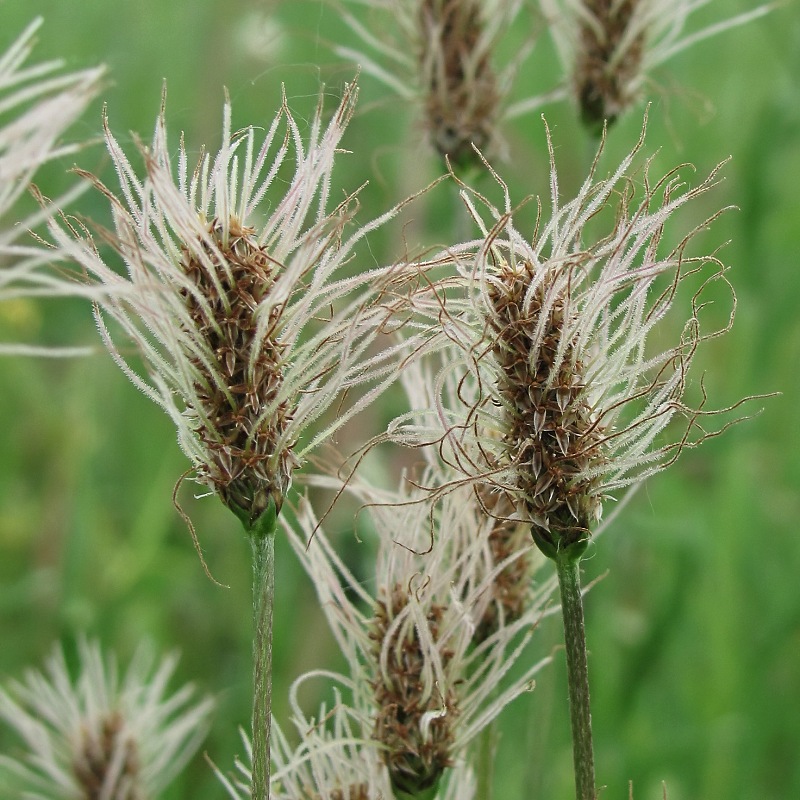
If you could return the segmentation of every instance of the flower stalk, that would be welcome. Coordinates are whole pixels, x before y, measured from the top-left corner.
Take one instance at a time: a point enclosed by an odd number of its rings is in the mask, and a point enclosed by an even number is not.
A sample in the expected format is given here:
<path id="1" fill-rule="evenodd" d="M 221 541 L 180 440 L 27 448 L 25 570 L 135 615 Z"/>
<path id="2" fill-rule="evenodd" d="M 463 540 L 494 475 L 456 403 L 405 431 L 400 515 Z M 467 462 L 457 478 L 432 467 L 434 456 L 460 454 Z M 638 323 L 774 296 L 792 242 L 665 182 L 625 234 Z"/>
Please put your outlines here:
<path id="1" fill-rule="evenodd" d="M 484 800 L 493 800 L 494 764 L 498 739 L 496 722 L 493 722 L 481 732 L 478 742 L 477 763 L 477 795 Z"/>
<path id="2" fill-rule="evenodd" d="M 580 558 L 565 549 L 558 554 L 556 561 L 564 628 L 570 713 L 573 748 L 573 759 L 577 800 L 596 800 L 594 758 L 591 719 L 586 640 L 579 568 Z"/>
<path id="3" fill-rule="evenodd" d="M 253 604 L 254 622 L 253 645 L 252 782 L 252 799 L 257 800 L 268 800 L 270 795 L 270 776 L 271 764 L 270 745 L 272 682 L 272 650 L 274 595 L 274 553 L 277 513 L 274 500 L 248 531 L 253 557 Z"/>

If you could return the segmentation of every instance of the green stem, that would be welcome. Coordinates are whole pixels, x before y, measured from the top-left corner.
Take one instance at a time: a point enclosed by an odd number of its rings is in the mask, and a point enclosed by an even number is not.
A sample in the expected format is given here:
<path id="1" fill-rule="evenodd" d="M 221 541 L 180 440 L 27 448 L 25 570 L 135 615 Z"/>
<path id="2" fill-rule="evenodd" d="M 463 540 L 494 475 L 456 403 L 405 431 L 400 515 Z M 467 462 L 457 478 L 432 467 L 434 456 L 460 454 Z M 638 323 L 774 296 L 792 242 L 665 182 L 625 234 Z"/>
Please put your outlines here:
<path id="1" fill-rule="evenodd" d="M 492 800 L 494 771 L 494 761 L 497 733 L 495 720 L 485 727 L 480 735 L 478 745 L 477 796 L 483 800 Z"/>
<path id="2" fill-rule="evenodd" d="M 580 585 L 579 558 L 562 552 L 557 556 L 556 561 L 561 599 L 565 638 L 568 684 L 573 745 L 573 755 L 577 800 L 596 800 L 593 745 L 592 740 L 587 654 L 582 597 Z"/>
<path id="3" fill-rule="evenodd" d="M 272 677 L 272 637 L 274 594 L 274 557 L 275 529 L 273 516 L 273 525 L 264 529 L 257 524 L 249 532 L 253 556 L 254 581 L 253 586 L 254 627 L 253 644 L 252 780 L 252 800 L 269 800 L 271 763 L 270 748 Z"/>

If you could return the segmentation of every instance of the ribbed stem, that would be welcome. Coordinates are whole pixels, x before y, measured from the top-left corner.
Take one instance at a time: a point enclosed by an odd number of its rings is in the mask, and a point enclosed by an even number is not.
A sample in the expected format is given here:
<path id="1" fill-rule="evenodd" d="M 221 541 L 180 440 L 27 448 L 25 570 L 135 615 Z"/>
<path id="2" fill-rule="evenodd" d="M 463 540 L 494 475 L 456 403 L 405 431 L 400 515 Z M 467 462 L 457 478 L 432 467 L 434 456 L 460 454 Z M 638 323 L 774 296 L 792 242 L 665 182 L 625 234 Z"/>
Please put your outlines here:
<path id="1" fill-rule="evenodd" d="M 591 720 L 586 641 L 582 598 L 580 585 L 579 558 L 562 552 L 556 558 L 564 627 L 570 711 L 573 745 L 573 757 L 577 800 L 596 800 L 594 761 Z"/>
<path id="2" fill-rule="evenodd" d="M 253 657 L 252 768 L 252 800 L 269 800 L 271 759 L 270 753 L 271 705 L 272 681 L 272 640 L 274 589 L 274 558 L 275 528 L 273 523 L 271 530 L 260 530 L 257 526 L 249 532 L 253 556 L 253 604 L 254 612 Z"/>
<path id="3" fill-rule="evenodd" d="M 496 720 L 485 727 L 478 739 L 477 774 L 477 796 L 483 800 L 492 800 L 493 793 L 494 763 L 497 735 Z"/>

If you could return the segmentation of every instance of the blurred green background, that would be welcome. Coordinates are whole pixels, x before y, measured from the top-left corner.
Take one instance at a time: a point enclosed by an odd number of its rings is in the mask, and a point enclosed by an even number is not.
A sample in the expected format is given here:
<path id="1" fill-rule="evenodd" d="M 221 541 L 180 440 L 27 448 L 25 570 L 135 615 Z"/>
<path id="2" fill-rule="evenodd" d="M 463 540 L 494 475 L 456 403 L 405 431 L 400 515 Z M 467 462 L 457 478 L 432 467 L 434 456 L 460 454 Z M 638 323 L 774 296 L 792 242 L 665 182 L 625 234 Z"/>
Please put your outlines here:
<path id="1" fill-rule="evenodd" d="M 690 160 L 702 176 L 729 154 L 724 181 L 675 226 L 673 237 L 720 206 L 736 204 L 699 242 L 707 251 L 729 240 L 722 251 L 740 306 L 733 332 L 700 352 L 695 378 L 704 372 L 711 403 L 722 407 L 748 394 L 780 391 L 782 395 L 756 404 L 764 413 L 684 457 L 676 466 L 646 484 L 595 547 L 585 566 L 586 579 L 606 575 L 586 600 L 598 773 L 604 798 L 627 798 L 631 779 L 637 800 L 660 798 L 664 780 L 671 800 L 783 800 L 800 797 L 800 541 L 800 424 L 796 410 L 800 387 L 800 13 L 788 2 L 762 19 L 686 51 L 652 75 L 646 91 L 653 101 L 647 142 L 663 169 Z M 195 501 L 187 488 L 183 494 L 212 571 L 229 589 L 210 584 L 169 497 L 186 466 L 169 420 L 130 385 L 105 354 L 81 360 L 0 359 L 0 680 L 42 662 L 56 640 L 69 644 L 83 630 L 127 659 L 142 638 L 183 653 L 178 675 L 218 697 L 218 710 L 204 751 L 225 769 L 240 750 L 237 727 L 249 718 L 250 551 L 236 521 L 213 497 Z M 45 16 L 35 60 L 63 58 L 71 69 L 105 62 L 110 76 L 104 95 L 112 128 L 124 145 L 132 142 L 129 130 L 149 137 L 159 107 L 162 81 L 168 85 L 167 117 L 175 145 L 182 129 L 191 148 L 218 146 L 224 86 L 231 93 L 235 125 L 270 123 L 284 82 L 290 105 L 302 120 L 311 114 L 321 81 L 335 96 L 354 70 L 331 53 L 331 42 L 355 41 L 330 8 L 319 2 L 205 2 L 7 1 L 0 4 L 3 50 L 37 13 Z M 367 219 L 438 174 L 441 166 L 424 145 L 413 112 L 365 74 L 359 112 L 345 138 L 338 185 L 352 189 L 367 180 L 360 218 Z M 570 798 L 572 782 L 565 685 L 559 660 L 502 718 L 495 794 L 496 798 Z M 278 545 L 276 628 L 276 715 L 288 726 L 286 687 L 303 670 L 338 663 L 312 588 L 283 540 Z M 15 303 L 0 307 L 2 340 L 96 344 L 93 322 L 81 303 Z M 543 125 L 537 113 L 501 126 L 509 157 L 494 162 L 509 179 L 515 199 L 548 191 Z M 582 182 L 588 144 L 568 103 L 545 108 L 553 132 L 564 199 Z M 453 205 L 434 198 L 418 205 L 405 235 L 412 246 L 447 242 Z M 512 89 L 515 100 L 550 89 L 560 74 L 552 46 L 544 34 Z M 222 794 L 200 754 L 163 797 L 203 800 Z M 63 171 L 75 161 L 114 182 L 101 146 L 42 172 L 39 182 L 51 194 L 64 184 Z M 605 165 L 615 164 L 636 140 L 642 119 L 636 110 L 612 130 Z M 368 575 L 373 543 L 358 544 L 341 519 L 334 530 L 344 552 Z M 381 262 L 397 256 L 404 232 L 395 228 L 373 240 L 369 257 Z M 739 0 L 703 9 L 691 23 L 694 28 L 754 5 Z M 101 99 L 70 133 L 75 140 L 100 135 Z M 561 638 L 557 619 L 541 626 L 531 658 L 548 653 Z M 524 13 L 498 60 L 508 59 L 533 28 Z M 101 221 L 107 219 L 103 204 L 86 194 L 75 208 Z M 377 427 L 391 417 L 392 398 L 368 422 Z M 0 731 L 0 750 L 11 746 L 8 734 Z"/>

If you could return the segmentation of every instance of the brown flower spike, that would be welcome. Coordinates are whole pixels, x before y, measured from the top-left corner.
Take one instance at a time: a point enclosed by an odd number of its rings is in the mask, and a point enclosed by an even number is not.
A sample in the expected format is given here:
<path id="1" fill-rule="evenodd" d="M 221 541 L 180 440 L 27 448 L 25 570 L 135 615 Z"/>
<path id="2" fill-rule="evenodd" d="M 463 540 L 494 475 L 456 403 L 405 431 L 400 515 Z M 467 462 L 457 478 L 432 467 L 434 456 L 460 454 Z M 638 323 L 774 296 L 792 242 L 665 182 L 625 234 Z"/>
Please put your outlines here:
<path id="1" fill-rule="evenodd" d="M 113 659 L 105 657 L 96 643 L 80 640 L 78 647 L 79 665 L 73 676 L 59 647 L 55 649 L 43 672 L 29 670 L 21 681 L 12 681 L 0 690 L 0 718 L 24 744 L 24 750 L 15 745 L 0 755 L 0 768 L 5 778 L 14 775 L 13 785 L 21 792 L 14 797 L 79 798 L 83 800 L 149 800 L 162 795 L 165 788 L 181 770 L 204 738 L 213 704 L 208 698 L 197 702 L 192 687 L 187 685 L 172 695 L 166 690 L 178 660 L 172 655 L 157 663 L 149 651 L 140 647 L 128 669 L 122 674 Z"/>
<path id="2" fill-rule="evenodd" d="M 278 266 L 272 261 L 266 248 L 259 244 L 254 228 L 242 226 L 238 220 L 231 218 L 225 241 L 223 225 L 216 218 L 209 224 L 208 235 L 217 247 L 207 249 L 206 255 L 211 260 L 221 256 L 225 263 L 220 264 L 213 279 L 200 262 L 185 247 L 182 267 L 206 302 L 201 303 L 193 293 L 185 292 L 186 303 L 193 326 L 206 340 L 216 356 L 216 367 L 224 375 L 226 391 L 214 381 L 213 371 L 199 357 L 191 357 L 197 373 L 194 396 L 201 406 L 196 411 L 199 419 L 208 418 L 212 425 L 199 424 L 195 433 L 207 449 L 212 463 L 209 476 L 223 502 L 231 508 L 256 519 L 266 510 L 271 499 L 279 511 L 297 461 L 290 448 L 281 447 L 295 405 L 281 393 L 286 348 L 276 336 L 275 325 L 280 319 L 280 308 L 272 308 L 272 321 L 265 334 L 260 334 L 256 312 L 279 278 Z M 265 418 L 262 413 L 263 408 L 274 408 L 273 413 Z"/>
<path id="3" fill-rule="evenodd" d="M 640 0 L 585 0 L 586 15 L 580 23 L 580 41 L 574 75 L 576 97 L 583 121 L 591 129 L 601 129 L 606 120 L 610 125 L 635 99 L 632 93 L 641 64 L 645 40 L 645 31 L 633 29 L 631 22 Z"/>
<path id="4" fill-rule="evenodd" d="M 437 785 L 445 768 L 452 766 L 452 751 L 458 714 L 457 699 L 452 687 L 446 690 L 447 696 L 439 696 L 440 687 L 432 686 L 425 678 L 427 654 L 413 625 L 393 624 L 407 604 L 409 588 L 398 584 L 377 601 L 371 636 L 374 643 L 373 657 L 380 670 L 373 682 L 374 700 L 378 710 L 374 734 L 376 740 L 380 743 L 392 786 L 396 789 L 412 796 Z M 433 602 L 427 609 L 427 626 L 434 644 L 439 640 L 444 608 Z M 442 670 L 448 670 L 454 652 L 445 646 L 438 651 Z"/>
<path id="5" fill-rule="evenodd" d="M 540 0 L 551 31 L 576 104 L 587 127 L 599 136 L 605 123 L 611 124 L 638 101 L 649 72 L 689 46 L 733 27 L 747 23 L 767 13 L 771 6 L 763 5 L 695 31 L 686 32 L 690 16 L 712 0 Z"/>
<path id="6" fill-rule="evenodd" d="M 307 146 L 285 102 L 258 146 L 254 127 L 233 133 L 230 103 L 224 106 L 222 146 L 213 159 L 206 153 L 192 172 L 182 141 L 174 171 L 163 104 L 152 143 L 137 145 L 145 167 L 141 178 L 106 124 L 106 143 L 121 184 L 117 194 L 90 175 L 85 175 L 107 197 L 115 220 L 113 233 L 97 228 L 97 235 L 111 244 L 118 258 L 106 261 L 89 235 L 72 223 L 51 225 L 51 233 L 63 253 L 82 268 L 84 279 L 96 293 L 95 316 L 107 347 L 130 379 L 171 417 L 198 481 L 213 490 L 250 530 L 258 520 L 280 511 L 294 471 L 306 453 L 354 416 L 396 379 L 394 360 L 399 344 L 369 350 L 387 316 L 378 299 L 395 274 L 394 266 L 377 268 L 349 277 L 340 273 L 363 236 L 396 214 L 398 206 L 345 235 L 356 205 L 352 195 L 328 211 L 331 174 L 339 143 L 354 110 L 357 88 L 349 85 L 327 127 L 323 125 L 321 104 L 311 121 Z M 322 416 L 346 392 L 353 401 L 331 421 Z M 291 161 L 294 166 L 281 193 L 270 190 Z M 122 355 L 133 342 L 145 366 Z M 322 420 L 316 432 L 302 437 L 311 425 Z"/>
<path id="7" fill-rule="evenodd" d="M 120 786 L 119 800 L 146 800 L 140 788 L 138 756 L 136 742 L 126 733 L 124 721 L 118 711 L 111 711 L 98 719 L 92 727 L 84 726 L 78 738 L 80 743 L 74 757 L 72 766 L 75 777 L 81 789 L 81 797 L 87 800 L 101 800 L 107 791 L 108 776 L 112 771 L 117 773 Z"/>
<path id="8" fill-rule="evenodd" d="M 397 797 L 432 796 L 438 786 L 442 796 L 453 799 L 457 776 L 468 762 L 467 747 L 510 701 L 532 687 L 532 678 L 549 658 L 518 670 L 512 667 L 522 657 L 550 598 L 555 582 L 546 580 L 519 587 L 526 601 L 520 609 L 513 600 L 507 608 L 497 594 L 498 575 L 523 572 L 528 580 L 544 560 L 529 539 L 499 561 L 491 541 L 498 528 L 497 520 L 489 517 L 471 485 L 460 485 L 431 509 L 427 487 L 453 475 L 444 463 L 432 461 L 416 480 L 403 479 L 398 491 L 381 490 L 355 478 L 342 488 L 358 500 L 375 529 L 381 533 L 373 580 L 361 581 L 347 570 L 306 502 L 298 510 L 298 530 L 287 517 L 282 519 L 293 547 L 311 577 L 333 633 L 348 664 L 347 674 L 338 678 L 352 696 L 354 717 L 361 717 L 363 734 L 380 757 L 386 779 Z M 337 479 L 318 477 L 314 483 L 331 489 L 341 485 Z"/>
<path id="9" fill-rule="evenodd" d="M 519 49 L 510 62 L 497 57 L 499 46 L 507 32 L 519 23 L 523 3 L 519 0 L 494 0 L 490 3 L 479 0 L 350 0 L 342 5 L 342 16 L 364 46 L 364 51 L 342 46 L 336 48 L 337 53 L 360 64 L 365 72 L 378 80 L 416 108 L 418 123 L 438 155 L 458 166 L 473 166 L 479 161 L 473 145 L 486 154 L 501 148 L 502 143 L 498 131 L 502 118 L 526 113 L 542 104 L 546 98 L 531 98 L 510 108 L 506 102 L 520 66 L 531 50 L 532 40 Z"/>
<path id="10" fill-rule="evenodd" d="M 546 299 L 543 285 L 530 292 L 536 284 L 531 264 L 523 261 L 514 269 L 507 264 L 501 265 L 496 280 L 489 287 L 489 301 L 493 310 L 487 323 L 495 335 L 493 351 L 500 371 L 497 388 L 508 416 L 505 442 L 518 464 L 518 490 L 533 528 L 534 539 L 545 554 L 552 555 L 558 548 L 582 546 L 588 541 L 590 525 L 600 517 L 599 478 L 592 475 L 592 467 L 602 461 L 603 431 L 594 418 L 582 376 L 583 366 L 574 342 L 563 341 L 569 309 L 564 298 Z M 537 520 L 547 520 L 546 526 L 535 524 Z"/>
<path id="11" fill-rule="evenodd" d="M 482 3 L 475 0 L 422 0 L 419 9 L 420 40 L 419 71 L 425 106 L 425 124 L 432 142 L 439 154 L 458 164 L 475 159 L 473 145 L 485 151 L 491 143 L 497 121 L 499 100 L 497 80 L 490 62 L 491 50 L 486 47 Z"/>
<path id="12" fill-rule="evenodd" d="M 676 211 L 717 184 L 720 166 L 698 182 L 686 164 L 654 179 L 648 161 L 638 165 L 643 138 L 608 178 L 597 178 L 600 153 L 576 198 L 562 205 L 551 142 L 551 213 L 545 219 L 540 202 L 532 241 L 515 228 L 516 211 L 500 175 L 491 171 L 503 193 L 503 210 L 462 183 L 462 196 L 484 237 L 452 248 L 430 262 L 435 269 L 449 262 L 459 275 L 433 282 L 414 299 L 419 314 L 429 314 L 437 343 L 447 355 L 437 376 L 438 394 L 425 416 L 420 412 L 396 422 L 387 436 L 405 444 L 437 442 L 443 458 L 457 470 L 459 478 L 434 488 L 436 498 L 467 482 L 513 498 L 517 510 L 530 522 L 536 543 L 549 558 L 564 550 L 580 555 L 601 515 L 603 503 L 621 490 L 672 464 L 682 451 L 722 431 L 740 417 L 708 426 L 710 418 L 736 408 L 708 410 L 702 382 L 696 387 L 696 405 L 685 399 L 690 390 L 689 369 L 700 344 L 729 330 L 736 302 L 717 255 L 689 255 L 690 241 L 722 212 L 705 219 L 672 245 L 664 233 Z M 715 281 L 731 296 L 731 317 L 706 330 L 706 292 Z M 668 424 L 682 418 L 676 434 L 668 435 Z M 685 317 L 676 317 L 680 301 L 685 303 Z M 674 329 L 671 341 L 665 328 L 667 319 Z"/>

